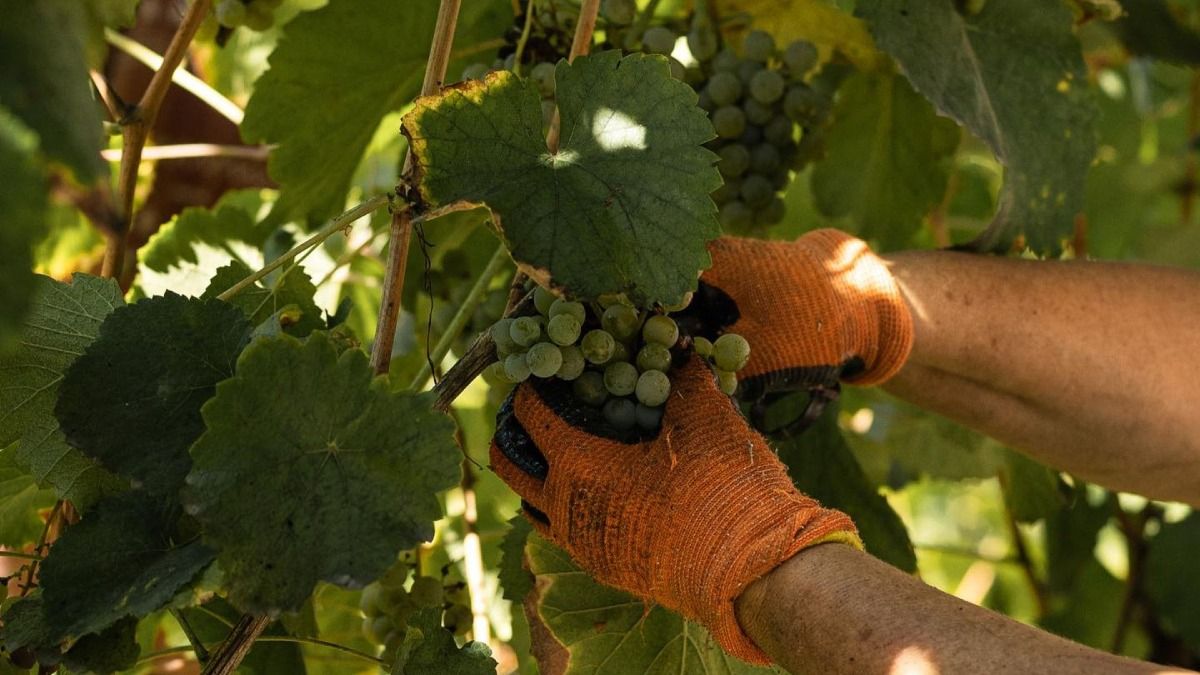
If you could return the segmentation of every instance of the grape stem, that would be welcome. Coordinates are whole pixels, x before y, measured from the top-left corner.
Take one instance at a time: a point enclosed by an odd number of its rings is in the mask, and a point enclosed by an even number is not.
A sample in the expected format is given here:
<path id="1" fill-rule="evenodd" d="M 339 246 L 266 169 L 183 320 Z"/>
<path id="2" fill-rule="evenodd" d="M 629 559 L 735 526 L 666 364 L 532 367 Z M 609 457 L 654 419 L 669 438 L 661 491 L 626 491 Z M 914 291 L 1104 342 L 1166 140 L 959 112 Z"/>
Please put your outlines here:
<path id="1" fill-rule="evenodd" d="M 171 615 L 175 618 L 181 629 L 191 645 L 198 662 L 203 664 L 209 659 L 210 655 L 208 650 L 202 642 L 194 629 L 180 610 L 176 608 L 169 609 Z"/>
<path id="2" fill-rule="evenodd" d="M 576 57 L 588 54 L 592 40 L 601 0 L 583 0 L 579 12 L 579 16 L 568 61 L 573 62 Z M 551 154 L 557 153 L 559 145 L 561 123 L 558 109 L 556 107 L 547 136 L 547 148 Z"/>
<path id="3" fill-rule="evenodd" d="M 514 53 L 514 66 L 513 71 L 515 75 L 519 76 L 521 71 L 521 61 L 530 33 L 535 10 L 534 0 L 528 0 L 525 10 L 525 18 L 522 33 L 516 45 Z"/>

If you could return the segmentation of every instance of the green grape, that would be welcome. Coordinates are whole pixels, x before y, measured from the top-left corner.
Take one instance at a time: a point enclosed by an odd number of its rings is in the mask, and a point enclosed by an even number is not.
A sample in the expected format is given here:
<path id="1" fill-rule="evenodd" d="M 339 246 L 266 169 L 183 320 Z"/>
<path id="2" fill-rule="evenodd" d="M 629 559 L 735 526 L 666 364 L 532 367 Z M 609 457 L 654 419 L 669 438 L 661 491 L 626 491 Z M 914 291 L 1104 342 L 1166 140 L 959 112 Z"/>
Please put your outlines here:
<path id="1" fill-rule="evenodd" d="M 380 616 L 383 612 L 379 604 L 382 598 L 383 588 L 379 583 L 371 583 L 364 587 L 359 599 L 359 607 L 365 616 L 369 618 Z"/>
<path id="2" fill-rule="evenodd" d="M 640 370 L 645 371 L 655 370 L 664 372 L 668 371 L 671 365 L 671 354 L 668 348 L 660 344 L 652 342 L 647 342 L 637 354 L 637 365 Z"/>
<path id="3" fill-rule="evenodd" d="M 770 203 L 755 212 L 754 219 L 755 226 L 756 225 L 765 227 L 781 223 L 786 213 L 786 205 L 782 198 L 775 196 Z"/>
<path id="4" fill-rule="evenodd" d="M 403 561 L 398 561 L 388 568 L 377 582 L 385 589 L 399 589 L 403 592 L 403 588 L 407 581 L 409 574 L 409 565 Z"/>
<path id="5" fill-rule="evenodd" d="M 674 320 L 664 315 L 655 315 L 647 319 L 643 327 L 642 335 L 644 340 L 649 343 L 657 343 L 669 348 L 675 344 L 679 336 L 678 326 Z"/>
<path id="6" fill-rule="evenodd" d="M 625 340 L 637 334 L 641 326 L 641 317 L 639 311 L 627 305 L 615 304 L 606 308 L 601 318 L 601 326 L 618 340 Z"/>
<path id="7" fill-rule="evenodd" d="M 637 426 L 648 431 L 654 431 L 660 427 L 663 412 L 662 408 L 656 407 L 649 407 L 639 403 L 635 407 L 635 421 Z"/>
<path id="8" fill-rule="evenodd" d="M 660 26 L 656 26 L 646 30 L 642 38 L 643 50 L 649 53 L 656 54 L 670 55 L 674 49 L 677 37 L 670 29 Z"/>
<path id="9" fill-rule="evenodd" d="M 529 316 L 523 316 L 514 319 L 510 326 L 510 338 L 517 345 L 521 347 L 528 347 L 535 343 L 541 335 L 542 327 L 537 318 Z"/>
<path id="10" fill-rule="evenodd" d="M 759 126 L 752 124 L 747 124 L 746 128 L 741 136 L 737 140 L 737 142 L 748 147 L 752 147 L 762 142 L 763 138 L 763 134 L 762 130 Z"/>
<path id="11" fill-rule="evenodd" d="M 793 79 L 799 79 L 817 63 L 818 55 L 816 48 L 811 42 L 799 40 L 790 44 L 784 52 L 782 58 L 783 62 Z"/>
<path id="12" fill-rule="evenodd" d="M 712 355 L 717 369 L 734 372 L 742 368 L 746 365 L 750 355 L 750 346 L 747 340 L 739 334 L 727 333 L 717 338 L 713 344 Z"/>
<path id="13" fill-rule="evenodd" d="M 512 318 L 502 318 L 491 326 L 489 331 L 498 353 L 502 357 L 519 350 L 519 345 L 511 338 L 511 327 L 514 321 Z"/>
<path id="14" fill-rule="evenodd" d="M 791 119 L 782 115 L 778 115 L 771 120 L 764 128 L 764 137 L 767 142 L 780 146 L 791 143 L 795 126 Z"/>
<path id="15" fill-rule="evenodd" d="M 749 90 L 752 97 L 764 104 L 770 104 L 780 99 L 784 94 L 786 83 L 782 75 L 773 70 L 766 69 L 758 71 L 749 82 Z"/>
<path id="16" fill-rule="evenodd" d="M 393 630 L 394 625 L 390 617 L 386 616 L 379 616 L 372 618 L 368 617 L 363 619 L 362 626 L 362 631 L 365 638 L 370 642 L 374 644 L 382 644 L 386 641 L 387 635 Z"/>
<path id="17" fill-rule="evenodd" d="M 652 407 L 659 406 L 666 402 L 671 390 L 670 382 L 668 376 L 660 370 L 647 370 L 638 377 L 635 389 L 637 400 L 644 405 Z"/>
<path id="18" fill-rule="evenodd" d="M 714 375 L 719 389 L 724 393 L 731 396 L 736 392 L 738 382 L 735 374 L 731 372 L 718 369 L 714 369 Z"/>
<path id="19" fill-rule="evenodd" d="M 631 307 L 633 307 L 633 305 L 623 293 L 613 293 L 601 295 L 597 298 L 597 302 L 603 310 L 615 304 L 619 304 Z"/>
<path id="20" fill-rule="evenodd" d="M 775 50 L 775 43 L 773 37 L 764 31 L 756 30 L 747 34 L 742 45 L 745 58 L 762 63 L 765 63 L 773 54 Z"/>
<path id="21" fill-rule="evenodd" d="M 604 383 L 603 375 L 595 371 L 584 371 L 573 383 L 572 389 L 575 396 L 583 403 L 596 407 L 600 407 L 608 397 L 608 393 Z"/>
<path id="22" fill-rule="evenodd" d="M 531 372 L 525 354 L 518 353 L 514 353 L 505 358 L 504 365 L 505 373 L 509 380 L 515 383 L 523 382 L 530 377 Z"/>
<path id="23" fill-rule="evenodd" d="M 546 332 L 549 338 L 556 344 L 561 346 L 572 345 L 579 339 L 581 331 L 581 326 L 579 321 L 575 317 L 568 314 L 561 314 L 551 318 L 547 325 Z"/>
<path id="24" fill-rule="evenodd" d="M 262 5 L 254 4 L 247 6 L 245 20 L 245 26 L 250 29 L 258 32 L 262 32 L 268 30 L 274 25 L 275 21 L 274 11 L 269 8 Z"/>
<path id="25" fill-rule="evenodd" d="M 547 378 L 555 375 L 561 366 L 563 361 L 561 352 L 558 346 L 550 342 L 541 342 L 532 346 L 525 356 L 530 372 L 535 376 L 541 378 Z"/>
<path id="26" fill-rule="evenodd" d="M 632 24 L 636 17 L 637 11 L 637 6 L 635 0 L 603 0 L 600 11 L 602 15 L 608 23 L 620 26 L 626 26 Z"/>
<path id="27" fill-rule="evenodd" d="M 615 343 L 613 336 L 604 330 L 594 329 L 585 334 L 580 344 L 581 350 L 586 360 L 591 363 L 599 365 L 608 362 L 612 356 Z"/>
<path id="28" fill-rule="evenodd" d="M 441 579 L 427 576 L 422 576 L 414 579 L 408 595 L 413 603 L 422 608 L 429 608 L 441 606 L 443 602 L 443 591 Z"/>
<path id="29" fill-rule="evenodd" d="M 555 64 L 547 62 L 542 62 L 534 66 L 529 73 L 530 78 L 534 80 L 542 97 L 547 98 L 553 97 L 555 93 Z"/>
<path id="30" fill-rule="evenodd" d="M 718 135 L 722 138 L 735 138 L 741 135 L 745 128 L 746 121 L 744 113 L 740 107 L 728 105 L 716 109 L 712 114 L 711 121 Z"/>
<path id="31" fill-rule="evenodd" d="M 577 379 L 583 373 L 586 363 L 581 350 L 575 345 L 561 347 L 562 363 L 556 375 L 559 379 L 570 381 Z"/>
<path id="32" fill-rule="evenodd" d="M 584 323 L 586 316 L 585 308 L 582 303 L 570 301 L 559 298 L 550 307 L 548 315 L 551 318 L 564 314 L 571 316 L 580 324 Z"/>
<path id="33" fill-rule="evenodd" d="M 693 292 L 687 291 L 678 303 L 664 305 L 664 309 L 668 312 L 677 312 L 687 308 L 690 305 L 693 298 Z"/>
<path id="34" fill-rule="evenodd" d="M 716 32 L 709 26 L 693 28 L 687 35 L 687 42 L 689 50 L 695 59 L 701 62 L 707 61 L 715 55 L 719 46 L 718 39 Z"/>
<path id="35" fill-rule="evenodd" d="M 221 25 L 234 28 L 244 25 L 247 17 L 247 7 L 239 0 L 223 0 L 216 5 L 216 18 Z"/>
<path id="36" fill-rule="evenodd" d="M 824 98 L 814 89 L 802 83 L 798 83 L 789 88 L 784 98 L 783 105 L 784 112 L 793 120 L 803 123 L 812 121 L 819 116 L 825 104 Z"/>
<path id="37" fill-rule="evenodd" d="M 621 361 L 626 362 L 633 362 L 633 357 L 632 352 L 627 344 L 618 340 L 614 345 L 613 353 L 609 360 L 609 363 Z"/>
<path id="38" fill-rule="evenodd" d="M 740 180 L 727 178 L 721 187 L 711 193 L 711 196 L 715 203 L 722 205 L 737 199 L 740 193 Z"/>
<path id="39" fill-rule="evenodd" d="M 740 81 L 747 87 L 755 75 L 764 68 L 764 64 L 749 60 L 743 60 L 739 62 L 736 73 Z"/>
<path id="40" fill-rule="evenodd" d="M 693 338 L 693 345 L 696 353 L 700 356 L 706 358 L 710 356 L 712 351 L 713 345 L 707 338 L 697 336 Z"/>
<path id="41" fill-rule="evenodd" d="M 460 76 L 460 81 L 477 80 L 482 80 L 491 69 L 486 64 L 480 63 L 473 63 L 464 68 Z"/>
<path id="42" fill-rule="evenodd" d="M 637 368 L 631 363 L 624 361 L 609 363 L 605 369 L 603 378 L 606 389 L 614 396 L 626 396 L 634 392 L 638 378 Z"/>
<path id="43" fill-rule="evenodd" d="M 736 53 L 731 49 L 727 47 L 716 54 L 712 60 L 711 67 L 714 73 L 719 72 L 723 72 L 736 73 L 740 60 Z"/>
<path id="44" fill-rule="evenodd" d="M 713 102 L 718 106 L 732 105 L 741 97 L 743 87 L 741 82 L 735 74 L 727 72 L 717 72 L 710 79 L 705 89 Z"/>
<path id="45" fill-rule="evenodd" d="M 752 97 L 747 99 L 742 103 L 742 107 L 748 122 L 753 125 L 760 126 L 764 125 L 771 120 L 775 114 L 775 110 L 771 105 L 765 104 Z"/>
<path id="46" fill-rule="evenodd" d="M 453 605 L 446 609 L 443 618 L 443 626 L 458 636 L 464 635 L 472 628 L 473 616 L 470 608 L 464 605 Z"/>
<path id="47" fill-rule="evenodd" d="M 718 215 L 718 219 L 723 228 L 736 231 L 743 230 L 753 224 L 753 210 L 744 202 L 739 199 L 735 199 L 724 204 L 720 209 Z"/>
<path id="48" fill-rule="evenodd" d="M 751 152 L 743 145 L 739 143 L 724 146 L 718 153 L 720 160 L 717 166 L 722 176 L 733 178 L 740 177 L 749 168 L 751 161 Z"/>
<path id="49" fill-rule="evenodd" d="M 749 176 L 743 180 L 741 190 L 741 198 L 751 209 L 762 207 L 768 204 L 775 195 L 775 191 L 770 181 L 763 176 L 755 174 Z"/>
<path id="50" fill-rule="evenodd" d="M 547 315 L 553 302 L 558 299 L 555 294 L 541 286 L 537 286 L 534 290 L 534 303 L 538 312 L 543 315 Z"/>
<path id="51" fill-rule="evenodd" d="M 777 147 L 768 143 L 757 145 L 750 153 L 750 167 L 755 173 L 762 174 L 770 174 L 780 167 L 782 160 L 781 153 Z"/>
<path id="52" fill-rule="evenodd" d="M 495 388 L 505 388 L 512 383 L 508 378 L 502 361 L 498 361 L 488 366 L 483 372 L 482 376 L 489 386 Z"/>
<path id="53" fill-rule="evenodd" d="M 614 398 L 607 401 L 604 405 L 603 410 L 603 414 L 606 420 L 613 426 L 622 430 L 632 428 L 636 423 L 636 407 L 633 401 L 625 398 Z"/>

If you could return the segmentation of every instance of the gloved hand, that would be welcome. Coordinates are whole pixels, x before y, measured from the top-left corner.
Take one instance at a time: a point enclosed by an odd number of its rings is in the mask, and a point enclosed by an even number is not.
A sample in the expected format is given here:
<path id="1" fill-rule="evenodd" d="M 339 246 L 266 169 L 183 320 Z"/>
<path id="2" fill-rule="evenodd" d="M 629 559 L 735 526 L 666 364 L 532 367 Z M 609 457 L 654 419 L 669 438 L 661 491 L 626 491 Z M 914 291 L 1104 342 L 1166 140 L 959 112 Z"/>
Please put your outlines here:
<path id="1" fill-rule="evenodd" d="M 748 585 L 805 548 L 824 542 L 843 542 L 862 547 L 853 524 L 847 515 L 825 508 L 796 490 L 779 460 L 760 435 L 751 430 L 731 401 L 717 389 L 710 369 L 694 354 L 672 372 L 673 389 L 659 429 L 653 437 L 631 439 L 607 427 L 599 413 L 575 403 L 566 384 L 556 380 L 528 381 L 518 387 L 500 412 L 490 454 L 492 467 L 524 500 L 525 510 L 538 531 L 559 545 L 599 581 L 657 603 L 705 625 L 728 653 L 756 664 L 770 660 L 742 631 L 734 615 L 734 601 Z"/>
<path id="2" fill-rule="evenodd" d="M 713 339 L 723 332 L 735 332 L 746 338 L 752 348 L 748 365 L 739 372 L 738 397 L 751 401 L 773 391 L 836 386 L 840 378 L 858 385 L 880 384 L 898 371 L 911 351 L 913 328 L 910 313 L 888 268 L 862 241 L 835 229 L 811 231 L 792 243 L 723 237 L 709 244 L 714 265 L 701 276 L 700 287 L 680 322 L 693 334 Z"/>

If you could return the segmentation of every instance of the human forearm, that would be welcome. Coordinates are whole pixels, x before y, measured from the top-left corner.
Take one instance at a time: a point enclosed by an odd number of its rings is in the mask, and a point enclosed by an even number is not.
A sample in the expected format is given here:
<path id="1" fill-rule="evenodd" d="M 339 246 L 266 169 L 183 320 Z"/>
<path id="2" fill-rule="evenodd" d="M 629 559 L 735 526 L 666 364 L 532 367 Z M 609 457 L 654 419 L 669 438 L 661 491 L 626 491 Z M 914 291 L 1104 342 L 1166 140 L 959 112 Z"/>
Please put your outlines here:
<path id="1" fill-rule="evenodd" d="M 1075 644 L 949 596 L 849 546 L 829 544 L 807 549 L 747 588 L 737 602 L 738 619 L 748 635 L 782 667 L 796 673 L 819 672 L 834 675 L 870 675 L 876 673 L 1044 673 L 1077 674 L 1184 672 L 1122 658 Z"/>
<path id="2" fill-rule="evenodd" d="M 885 386 L 890 392 L 983 431 L 1056 467 L 1113 488 L 1200 504 L 1200 416 L 1193 412 L 1200 395 L 1200 348 L 1200 275 L 1173 269 L 1111 263 L 1022 261 L 944 252 L 908 252 L 887 257 L 913 315 L 916 335 L 913 351 L 904 369 Z"/>

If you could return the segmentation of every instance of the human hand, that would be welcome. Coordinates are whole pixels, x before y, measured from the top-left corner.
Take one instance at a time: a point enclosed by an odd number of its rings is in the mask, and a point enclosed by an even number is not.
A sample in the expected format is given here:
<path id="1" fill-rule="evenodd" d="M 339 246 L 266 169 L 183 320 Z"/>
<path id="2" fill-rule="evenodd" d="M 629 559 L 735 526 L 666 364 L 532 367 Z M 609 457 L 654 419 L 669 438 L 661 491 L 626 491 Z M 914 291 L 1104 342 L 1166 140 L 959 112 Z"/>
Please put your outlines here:
<path id="1" fill-rule="evenodd" d="M 782 464 L 760 435 L 750 429 L 730 399 L 718 390 L 711 372 L 698 357 L 690 356 L 672 372 L 672 388 L 659 431 L 634 437 L 607 426 L 598 412 L 574 402 L 569 385 L 557 380 L 529 381 L 518 386 L 499 414 L 491 451 L 491 466 L 523 499 L 526 513 L 539 532 L 562 547 L 597 580 L 667 607 L 706 626 L 728 653 L 751 662 L 768 663 L 767 657 L 743 632 L 734 615 L 734 601 L 748 585 L 805 548 L 832 540 L 862 547 L 849 516 L 823 507 L 795 489 Z"/>

